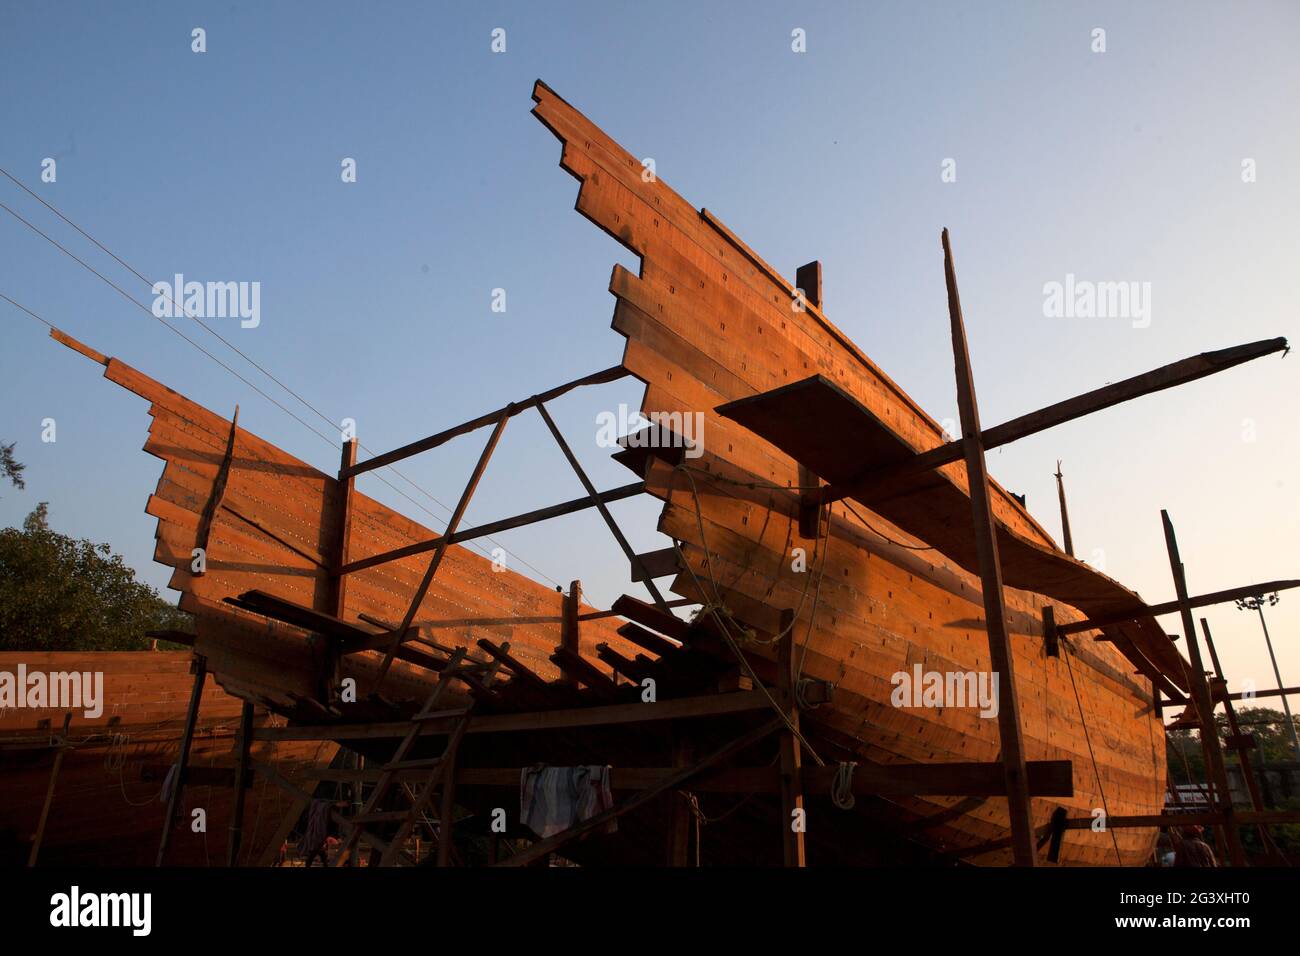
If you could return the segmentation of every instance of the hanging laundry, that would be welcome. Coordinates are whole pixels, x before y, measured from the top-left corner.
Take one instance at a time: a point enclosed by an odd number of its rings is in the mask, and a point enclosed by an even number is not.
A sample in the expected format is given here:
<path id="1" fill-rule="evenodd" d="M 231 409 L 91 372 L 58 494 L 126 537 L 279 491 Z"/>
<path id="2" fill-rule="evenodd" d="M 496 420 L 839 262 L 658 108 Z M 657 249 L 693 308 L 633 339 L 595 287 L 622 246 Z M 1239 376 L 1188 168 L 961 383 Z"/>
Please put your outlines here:
<path id="1" fill-rule="evenodd" d="M 557 834 L 614 806 L 610 784 L 610 767 L 597 765 L 570 767 L 550 767 L 539 764 L 521 771 L 521 821 L 542 838 Z M 601 832 L 612 833 L 617 831 L 617 821 L 611 820 Z"/>

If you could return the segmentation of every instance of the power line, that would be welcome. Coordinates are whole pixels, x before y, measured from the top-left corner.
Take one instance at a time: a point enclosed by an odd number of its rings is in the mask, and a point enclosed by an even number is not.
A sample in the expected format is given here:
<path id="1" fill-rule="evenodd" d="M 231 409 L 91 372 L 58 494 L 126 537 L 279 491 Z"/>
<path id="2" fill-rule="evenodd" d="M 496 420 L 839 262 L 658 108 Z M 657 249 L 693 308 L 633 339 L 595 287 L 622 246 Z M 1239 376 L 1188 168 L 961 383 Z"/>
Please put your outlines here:
<path id="1" fill-rule="evenodd" d="M 182 332 L 173 326 L 100 272 L 1 202 L 0 207 L 125 297 L 289 416 L 336 449 L 341 445 L 319 431 Z M 333 428 L 338 427 L 336 423 L 268 370 L 196 316 L 174 301 L 168 292 L 167 298 L 185 317 L 190 318 Z M 1 173 L 151 288 L 154 283 L 5 169 L 0 167 Z M 452 511 L 448 506 L 390 464 L 385 467 L 397 477 L 427 497 L 445 511 Z M 491 537 L 487 539 L 528 568 L 558 587 L 563 586 L 552 577 Z M 378 474 L 371 472 L 383 484 L 434 518 L 439 518 L 425 506 Z M 34 313 L 5 296 L 6 300 L 39 319 Z M 473 546 L 486 556 L 486 550 L 474 541 Z M 373 450 L 358 442 L 359 447 L 373 455 Z"/>

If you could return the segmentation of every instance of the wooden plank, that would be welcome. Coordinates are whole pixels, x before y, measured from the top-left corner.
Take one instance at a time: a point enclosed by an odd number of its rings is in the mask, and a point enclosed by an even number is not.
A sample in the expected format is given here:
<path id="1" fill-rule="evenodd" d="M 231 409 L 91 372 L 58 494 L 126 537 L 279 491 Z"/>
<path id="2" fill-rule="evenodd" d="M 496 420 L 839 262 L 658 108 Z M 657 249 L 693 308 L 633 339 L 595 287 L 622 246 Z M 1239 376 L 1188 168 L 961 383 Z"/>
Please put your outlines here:
<path id="1" fill-rule="evenodd" d="M 771 703 L 761 691 L 741 691 L 732 693 L 638 703 L 508 714 L 475 716 L 466 731 L 470 734 L 549 730 L 727 715 L 769 708 Z M 383 722 L 366 724 L 258 728 L 254 733 L 255 740 L 352 740 L 400 737 L 409 726 L 407 722 Z M 452 721 L 445 718 L 429 726 L 429 734 L 446 733 L 453 729 Z"/>
<path id="2" fill-rule="evenodd" d="M 676 549 L 670 547 L 651 552 L 642 553 L 638 555 L 638 562 L 633 564 L 631 570 L 631 581 L 638 582 L 643 580 L 642 573 L 652 578 L 657 578 L 674 575 L 680 571 Z"/>

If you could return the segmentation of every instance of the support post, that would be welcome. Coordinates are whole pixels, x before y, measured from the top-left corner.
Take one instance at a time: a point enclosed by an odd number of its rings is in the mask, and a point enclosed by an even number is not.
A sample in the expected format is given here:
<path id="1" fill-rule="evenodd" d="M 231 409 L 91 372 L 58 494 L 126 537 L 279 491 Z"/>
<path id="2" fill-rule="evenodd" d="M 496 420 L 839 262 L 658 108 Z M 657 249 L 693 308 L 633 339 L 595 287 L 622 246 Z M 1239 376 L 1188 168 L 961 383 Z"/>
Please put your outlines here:
<path id="1" fill-rule="evenodd" d="M 1257 780 L 1254 775 L 1249 749 L 1241 744 L 1243 737 L 1231 699 L 1225 693 L 1224 700 L 1225 710 L 1230 733 L 1238 745 L 1235 749 L 1243 777 L 1243 781 L 1250 797 L 1252 809 L 1256 812 L 1263 812 L 1264 806 Z M 1200 623 L 1216 676 L 1223 681 L 1226 689 L 1226 678 L 1218 656 L 1206 618 L 1201 618 Z M 1267 827 L 1261 824 L 1257 828 L 1263 846 L 1275 858 L 1284 858 Z"/>
<path id="2" fill-rule="evenodd" d="M 977 553 L 986 618 L 991 667 L 998 675 L 1000 696 L 998 719 L 1002 758 L 1007 784 L 1008 808 L 1015 864 L 1034 867 L 1036 859 L 1035 840 L 1022 741 L 1010 638 L 1007 628 L 1001 568 L 989 494 L 989 487 L 978 407 L 948 232 L 945 228 L 941 236 L 945 257 L 945 272 L 955 364 L 958 402 Z"/>
<path id="3" fill-rule="evenodd" d="M 331 551 L 330 589 L 327 611 L 340 619 L 344 618 L 346 600 L 347 578 L 343 571 L 348 562 L 353 514 L 353 499 L 355 479 L 348 471 L 356 463 L 358 444 L 356 438 L 343 442 L 338 480 L 339 510 L 334 532 Z"/>
<path id="4" fill-rule="evenodd" d="M 670 816 L 669 828 L 668 865 L 674 867 L 686 867 L 690 865 L 690 837 L 693 820 L 692 810 L 683 791 L 673 790 L 669 795 L 671 802 L 669 810 Z M 693 756 L 693 749 L 690 739 L 681 727 L 672 726 L 670 730 L 673 767 L 683 769 L 690 766 Z"/>
<path id="5" fill-rule="evenodd" d="M 820 477 L 800 462 L 798 466 L 798 482 L 801 488 L 798 518 L 800 537 L 813 541 L 820 537 L 820 522 L 822 513 L 820 487 Z M 799 267 L 796 271 L 796 288 L 801 291 L 805 302 L 820 310 L 822 305 L 822 270 L 820 261 L 814 261 Z"/>
<path id="6" fill-rule="evenodd" d="M 51 809 L 57 781 L 65 753 L 68 747 L 67 740 L 72 715 L 69 711 L 65 715 L 59 742 L 59 748 L 54 757 L 45 799 L 34 836 L 27 864 L 29 868 L 35 867 L 43 840 L 45 829 Z"/>
<path id="7" fill-rule="evenodd" d="M 551 417 L 544 404 L 540 401 L 535 403 L 536 407 L 560 449 L 569 463 L 615 538 L 653 598 L 657 606 L 662 610 L 667 610 L 666 602 L 642 561 L 640 556 L 630 545 L 607 507 Z"/>
<path id="8" fill-rule="evenodd" d="M 804 808 L 802 780 L 802 757 L 799 739 L 789 727 L 779 734 L 784 866 L 789 867 L 802 867 L 806 865 L 806 852 L 804 834 L 806 823 Z M 794 611 L 787 608 L 781 612 L 780 629 L 786 633 L 777 646 L 777 700 L 795 730 L 799 729 L 799 713 L 796 696 L 797 666 L 795 654 Z"/>
<path id="9" fill-rule="evenodd" d="M 1063 482 L 1063 475 L 1061 471 L 1061 463 L 1058 459 L 1055 476 L 1057 484 L 1063 534 L 1063 541 L 1064 549 L 1068 556 L 1074 557 L 1074 551 L 1065 492 Z"/>
<path id="10" fill-rule="evenodd" d="M 238 865 L 238 856 L 242 839 L 242 826 L 248 778 L 250 754 L 252 739 L 254 708 L 252 702 L 244 701 L 241 711 L 241 719 L 237 742 L 238 760 L 236 767 L 234 782 L 234 805 L 230 824 L 227 857 L 227 867 L 234 867 Z"/>
<path id="11" fill-rule="evenodd" d="M 580 581 L 573 580 L 568 592 L 562 596 L 560 649 L 580 656 L 579 610 L 582 590 Z M 577 689 L 578 681 L 566 671 L 561 670 L 561 680 L 565 685 Z"/>
<path id="12" fill-rule="evenodd" d="M 1223 814 L 1223 824 L 1220 828 L 1229 859 L 1234 866 L 1247 866 L 1244 850 L 1233 814 L 1225 766 L 1214 716 L 1214 705 L 1206 678 L 1197 636 L 1189 604 L 1184 568 L 1180 558 L 1174 529 L 1166 509 L 1161 514 L 1169 559 L 1177 597 L 1181 604 L 1180 612 L 1190 660 L 1189 680 L 1196 709 L 1201 721 L 1200 730 L 1206 758 L 1206 767 Z"/>
<path id="13" fill-rule="evenodd" d="M 155 866 L 162 867 L 175 822 L 175 816 L 180 804 L 186 780 L 189 754 L 199 711 L 206 675 L 206 658 L 195 654 L 194 663 L 194 680 L 178 757 L 177 772 L 172 791 L 168 799 L 161 838 Z"/>
<path id="14" fill-rule="evenodd" d="M 450 518 L 423 578 L 399 627 L 394 633 L 382 664 L 376 685 L 377 694 L 390 668 L 398 647 L 406 638 L 412 623 L 445 554 L 451 538 L 455 533 L 510 417 L 513 413 L 513 406 L 508 406 L 500 415 Z"/>

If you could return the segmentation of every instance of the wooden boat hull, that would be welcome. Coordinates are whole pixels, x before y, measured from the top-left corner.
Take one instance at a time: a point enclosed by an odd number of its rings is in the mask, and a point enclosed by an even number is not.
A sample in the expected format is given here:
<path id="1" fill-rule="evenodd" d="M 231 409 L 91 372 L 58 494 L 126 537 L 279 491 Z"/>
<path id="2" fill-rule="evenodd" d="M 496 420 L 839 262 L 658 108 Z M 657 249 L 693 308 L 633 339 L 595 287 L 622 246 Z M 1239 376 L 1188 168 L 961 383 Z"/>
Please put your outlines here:
<path id="1" fill-rule="evenodd" d="M 639 275 L 615 266 L 610 288 L 616 299 L 613 327 L 627 338 L 622 366 L 646 384 L 642 413 L 704 417 L 703 446 L 679 469 L 657 454 L 621 456 L 665 504 L 658 529 L 680 543 L 685 566 L 671 584 L 675 594 L 717 607 L 759 638 L 776 632 L 783 611 L 794 611 L 804 676 L 836 685 L 832 703 L 804 712 L 805 734 L 823 760 L 883 764 L 999 760 L 998 723 L 971 706 L 894 706 L 895 674 L 990 672 L 980 587 L 970 568 L 870 511 L 838 504 L 831 509 L 829 537 L 805 541 L 798 532 L 800 465 L 773 445 L 715 411 L 719 406 L 821 373 L 850 395 L 918 453 L 943 442 L 940 427 L 813 306 L 797 307 L 795 289 L 706 210 L 695 210 L 576 110 L 539 82 L 534 113 L 563 143 L 562 166 L 581 182 L 576 209 L 641 257 Z M 198 625 L 195 647 L 226 691 L 299 721 L 330 721 L 321 684 L 330 669 L 320 638 L 222 602 L 253 589 L 327 613 L 343 489 L 338 481 L 118 361 L 68 343 L 106 366 L 105 376 L 150 401 L 153 423 L 145 449 L 166 463 L 146 510 L 159 519 L 156 559 L 175 569 L 171 581 Z M 1006 595 L 1026 759 L 1071 761 L 1074 796 L 1033 800 L 1034 823 L 1041 828 L 1059 806 L 1075 817 L 1158 814 L 1166 785 L 1164 739 L 1150 684 L 1115 646 L 1081 634 L 1059 658 L 1046 655 L 1041 620 L 1048 604 L 1062 623 L 1085 619 L 1084 608 L 1045 596 L 1060 589 L 1046 580 L 1042 587 L 1008 588 Z M 808 840 L 813 863 L 961 860 L 994 865 L 1010 862 L 1008 817 L 1004 798 L 912 797 L 860 799 L 852 811 L 832 807 L 827 794 L 810 794 Z M 549 658 L 560 639 L 561 595 L 453 544 L 414 620 L 444 646 L 476 649 L 476 639 L 508 640 L 517 658 L 546 681 L 561 675 Z M 427 552 L 349 574 L 342 618 L 400 621 L 428 562 Z M 779 858 L 775 800 L 759 795 L 705 828 L 706 862 L 754 862 Z M 355 493 L 348 561 L 432 539 L 435 532 Z M 1067 865 L 1142 865 L 1155 845 L 1154 829 L 1066 831 L 1059 859 Z M 663 806 L 629 821 L 621 832 L 649 834 L 634 853 L 626 837 L 579 844 L 574 853 L 593 862 L 647 861 L 665 841 L 666 813 Z M 1014 498 L 994 486 L 993 516 L 1026 555 L 1056 555 L 1055 543 Z M 383 693 L 412 707 L 430 688 L 430 672 L 398 662 Z M 614 618 L 584 621 L 580 649 L 590 660 L 601 643 L 634 657 Z M 375 688 L 380 652 L 344 655 L 338 674 L 357 679 L 359 699 Z M 1087 568 L 1099 599 L 1140 602 L 1133 594 Z M 1109 635 L 1118 641 L 1152 640 L 1153 619 Z M 668 741 L 647 738 L 645 752 L 618 756 L 652 760 Z M 941 470 L 958 490 L 967 487 L 963 464 Z M 193 571 L 194 548 L 206 544 L 206 571 Z M 754 661 L 773 656 L 760 642 L 745 649 Z"/>
<path id="2" fill-rule="evenodd" d="M 20 663 L 30 672 L 102 672 L 104 683 L 104 713 L 94 720 L 73 709 L 67 748 L 54 782 L 53 799 L 38 858 L 41 866 L 154 866 L 166 807 L 160 796 L 167 770 L 177 759 L 193 682 L 188 651 L 150 652 L 0 652 L 0 670 L 15 674 Z M 203 694 L 190 759 L 192 785 L 186 789 L 167 856 L 168 865 L 225 865 L 233 796 L 229 780 L 235 763 L 235 740 L 242 703 L 209 681 Z M 25 866 L 49 787 L 55 754 L 48 735 L 62 731 L 64 708 L 13 708 L 0 715 L 0 773 L 5 795 L 0 804 L 0 859 L 5 865 Z M 270 845 L 291 804 L 279 789 L 257 780 L 248 792 L 240 861 L 247 864 L 272 859 L 279 844 Z M 255 743 L 252 755 L 291 779 L 328 765 L 338 746 L 330 742 Z M 283 721 L 263 710 L 255 715 L 255 727 Z M 194 809 L 204 810 L 206 832 L 192 830 Z"/>

